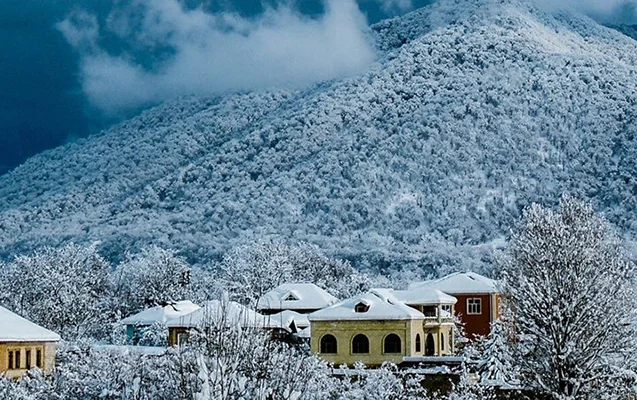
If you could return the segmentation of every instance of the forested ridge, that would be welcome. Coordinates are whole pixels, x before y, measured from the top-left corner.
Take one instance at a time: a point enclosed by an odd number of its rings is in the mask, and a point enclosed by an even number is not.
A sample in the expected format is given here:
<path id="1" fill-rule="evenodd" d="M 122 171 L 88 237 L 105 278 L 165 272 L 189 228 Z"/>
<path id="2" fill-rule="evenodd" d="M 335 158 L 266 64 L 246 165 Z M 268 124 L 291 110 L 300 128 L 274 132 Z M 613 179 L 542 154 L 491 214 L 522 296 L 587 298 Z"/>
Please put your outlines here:
<path id="1" fill-rule="evenodd" d="M 493 248 L 501 244 L 523 208 L 534 202 L 551 206 L 564 192 L 591 201 L 631 241 L 637 225 L 637 145 L 635 136 L 637 92 L 637 41 L 583 16 L 561 12 L 550 14 L 515 0 L 442 0 L 434 5 L 370 27 L 379 52 L 378 61 L 360 76 L 322 84 L 304 90 L 256 92 L 209 99 L 185 98 L 152 109 L 99 135 L 39 154 L 0 179 L 0 257 L 7 259 L 41 246 L 99 242 L 100 251 L 109 258 L 153 244 L 177 250 L 194 264 L 205 264 L 240 244 L 267 237 L 313 243 L 328 254 L 352 260 L 356 265 L 387 269 L 416 264 L 423 268 L 483 268 L 490 263 Z"/>

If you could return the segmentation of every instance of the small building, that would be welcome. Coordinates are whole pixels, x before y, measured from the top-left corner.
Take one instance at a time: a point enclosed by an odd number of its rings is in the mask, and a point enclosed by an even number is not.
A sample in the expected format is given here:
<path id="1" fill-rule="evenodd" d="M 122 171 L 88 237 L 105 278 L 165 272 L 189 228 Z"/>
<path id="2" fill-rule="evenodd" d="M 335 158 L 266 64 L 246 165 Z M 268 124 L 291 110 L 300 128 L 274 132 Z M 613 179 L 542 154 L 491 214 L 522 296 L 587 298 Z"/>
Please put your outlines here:
<path id="1" fill-rule="evenodd" d="M 268 292 L 259 298 L 257 302 L 257 310 L 261 313 L 266 315 L 279 313 L 285 310 L 290 310 L 302 314 L 308 314 L 332 305 L 340 300 L 323 289 L 312 283 L 285 283 Z"/>
<path id="2" fill-rule="evenodd" d="M 188 314 L 171 319 L 166 324 L 169 330 L 168 342 L 169 346 L 180 345 L 187 341 L 192 329 L 202 329 L 206 328 L 223 329 L 238 325 L 245 328 L 262 329 L 271 330 L 276 333 L 283 331 L 289 333 L 290 329 L 271 319 L 234 301 L 220 300 L 213 300 L 207 302 L 200 308 Z"/>
<path id="3" fill-rule="evenodd" d="M 0 306 L 0 374 L 5 374 L 10 377 L 17 378 L 27 371 L 35 367 L 40 368 L 45 374 L 50 372 L 55 364 L 56 345 L 61 339 L 59 335 L 28 320 Z"/>
<path id="4" fill-rule="evenodd" d="M 369 366 L 378 366 L 386 362 L 401 363 L 405 357 L 423 356 L 427 345 L 424 330 L 425 315 L 414 308 L 408 306 L 391 295 L 389 289 L 369 291 L 308 315 L 311 325 L 311 349 L 328 362 L 338 365 L 346 364 L 351 366 L 360 361 Z"/>
<path id="5" fill-rule="evenodd" d="M 308 314 L 303 314 L 290 310 L 285 310 L 276 314 L 272 314 L 267 316 L 271 324 L 275 324 L 279 326 L 289 328 L 291 332 L 301 338 L 309 338 L 308 332 L 309 332 L 310 323 L 308 318 Z"/>
<path id="6" fill-rule="evenodd" d="M 165 324 L 171 319 L 186 315 L 201 308 L 190 301 L 179 301 L 177 302 L 171 302 L 164 305 L 159 305 L 142 311 L 136 314 L 123 319 L 119 323 L 126 326 L 127 343 L 137 345 L 145 330 L 154 324 Z"/>
<path id="7" fill-rule="evenodd" d="M 408 286 L 411 292 L 430 292 L 434 290 L 439 290 L 458 299 L 454 309 L 455 313 L 462 321 L 468 338 L 472 339 L 478 336 L 485 336 L 489 334 L 491 325 L 499 316 L 499 308 L 500 292 L 497 281 L 472 272 L 455 273 L 438 279 L 415 283 Z"/>

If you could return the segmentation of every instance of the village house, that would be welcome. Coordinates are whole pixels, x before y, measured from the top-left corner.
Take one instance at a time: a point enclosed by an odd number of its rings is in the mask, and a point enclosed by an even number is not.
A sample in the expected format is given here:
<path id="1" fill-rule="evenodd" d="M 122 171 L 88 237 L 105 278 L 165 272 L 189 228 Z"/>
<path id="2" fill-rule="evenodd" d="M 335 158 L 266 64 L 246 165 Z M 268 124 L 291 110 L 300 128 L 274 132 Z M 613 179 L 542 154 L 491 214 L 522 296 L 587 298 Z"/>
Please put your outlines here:
<path id="1" fill-rule="evenodd" d="M 171 302 L 167 304 L 155 306 L 128 317 L 121 320 L 119 324 L 126 325 L 127 343 L 136 345 L 143 336 L 145 330 L 155 324 L 166 324 L 169 320 L 192 313 L 201 307 L 189 301 L 179 301 L 177 302 Z"/>
<path id="2" fill-rule="evenodd" d="M 0 306 L 0 373 L 13 378 L 17 378 L 27 371 L 35 367 L 40 368 L 45 374 L 50 372 L 55 364 L 56 345 L 61 339 L 59 335 L 49 330 L 35 324 L 5 308 Z"/>
<path id="3" fill-rule="evenodd" d="M 489 334 L 491 325 L 499 316 L 499 309 L 500 291 L 496 281 L 472 272 L 455 273 L 438 279 L 415 283 L 409 285 L 410 292 L 430 292 L 434 290 L 439 290 L 458 299 L 454 309 L 455 313 L 462 320 L 467 337 L 472 339 L 478 336 L 485 336 Z"/>
<path id="4" fill-rule="evenodd" d="M 432 304 L 429 299 L 412 307 L 399 300 L 392 289 L 374 289 L 368 292 L 343 301 L 309 315 L 311 334 L 311 350 L 327 361 L 336 365 L 346 364 L 351 366 L 360 361 L 369 366 L 378 366 L 386 362 L 400 364 L 407 359 L 429 356 L 441 356 L 453 354 L 452 340 L 447 342 L 453 335 L 453 324 L 443 311 L 442 306 L 453 305 L 453 301 L 446 296 L 442 296 L 444 302 Z M 438 311 L 427 318 L 423 312 L 418 310 L 418 306 L 427 307 L 434 306 Z M 398 296 L 410 297 L 408 293 L 398 293 Z"/>
<path id="5" fill-rule="evenodd" d="M 244 328 L 263 329 L 271 330 L 275 334 L 282 332 L 290 333 L 290 329 L 277 321 L 248 308 L 234 301 L 220 300 L 213 300 L 204 303 L 202 307 L 190 313 L 169 320 L 166 324 L 169 330 L 168 335 L 168 342 L 169 346 L 180 345 L 187 341 L 192 329 L 226 329 L 233 326 L 240 326 Z"/>
<path id="6" fill-rule="evenodd" d="M 313 283 L 284 283 L 266 293 L 257 300 L 257 311 L 265 315 L 276 314 L 285 310 L 289 310 L 301 314 L 308 314 L 332 305 L 340 300 L 335 297 Z"/>

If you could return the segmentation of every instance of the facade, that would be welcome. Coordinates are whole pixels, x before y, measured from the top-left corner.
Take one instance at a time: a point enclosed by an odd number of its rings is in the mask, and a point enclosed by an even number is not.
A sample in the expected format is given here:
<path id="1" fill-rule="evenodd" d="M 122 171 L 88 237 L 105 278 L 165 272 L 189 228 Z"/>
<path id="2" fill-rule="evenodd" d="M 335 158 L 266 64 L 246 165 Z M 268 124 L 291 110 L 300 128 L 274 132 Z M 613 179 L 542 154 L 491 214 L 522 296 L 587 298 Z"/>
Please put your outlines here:
<path id="1" fill-rule="evenodd" d="M 154 324 L 162 323 L 163 324 L 170 320 L 190 313 L 201 308 L 190 301 L 180 301 L 178 302 L 172 302 L 163 306 L 156 306 L 145 310 L 137 314 L 128 317 L 120 321 L 121 324 L 126 326 L 127 339 L 129 344 L 138 344 L 144 330 Z"/>
<path id="2" fill-rule="evenodd" d="M 485 336 L 489 334 L 491 323 L 499 317 L 500 290 L 496 281 L 472 272 L 455 273 L 439 279 L 421 282 L 410 285 L 410 291 L 417 291 L 428 292 L 435 288 L 458 299 L 454 309 L 455 313 L 462 321 L 468 338 L 472 339 L 478 336 Z"/>
<path id="3" fill-rule="evenodd" d="M 23 318 L 3 307 L 0 307 L 0 373 L 16 379 L 30 369 L 36 367 L 41 369 L 45 374 L 50 372 L 55 364 L 55 355 L 57 342 L 61 340 L 60 336 Z"/>
<path id="4" fill-rule="evenodd" d="M 285 283 L 268 292 L 259 298 L 257 302 L 257 310 L 261 313 L 266 315 L 279 313 L 286 310 L 293 311 L 302 314 L 308 314 L 332 305 L 339 301 L 338 299 L 316 285 L 311 283 Z"/>
<path id="5" fill-rule="evenodd" d="M 429 319 L 420 311 L 413 307 L 407 305 L 396 297 L 392 289 L 374 289 L 367 293 L 351 298 L 309 315 L 311 334 L 311 350 L 333 365 L 353 365 L 357 362 L 362 362 L 368 366 L 379 366 L 386 362 L 401 363 L 407 358 L 413 359 L 419 357 L 452 355 L 453 351 L 453 324 L 441 323 L 437 318 Z"/>

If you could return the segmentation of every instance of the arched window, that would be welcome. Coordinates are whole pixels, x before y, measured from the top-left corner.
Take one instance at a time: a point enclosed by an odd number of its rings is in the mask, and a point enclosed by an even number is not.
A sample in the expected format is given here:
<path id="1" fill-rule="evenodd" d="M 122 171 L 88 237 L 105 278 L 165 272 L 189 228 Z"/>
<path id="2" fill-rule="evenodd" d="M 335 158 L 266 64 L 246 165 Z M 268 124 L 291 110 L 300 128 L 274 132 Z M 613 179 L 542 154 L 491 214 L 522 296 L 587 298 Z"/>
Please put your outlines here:
<path id="1" fill-rule="evenodd" d="M 390 334 L 385 337 L 384 342 L 384 353 L 401 353 L 401 339 L 398 335 L 394 334 Z"/>
<path id="2" fill-rule="evenodd" d="M 445 350 L 445 346 L 444 333 L 441 332 L 440 334 L 440 338 L 441 350 L 443 351 Z"/>
<path id="3" fill-rule="evenodd" d="M 321 338 L 320 345 L 320 353 L 325 354 L 333 354 L 337 353 L 337 340 L 334 336 L 330 334 L 326 334 Z"/>
<path id="4" fill-rule="evenodd" d="M 435 356 L 436 351 L 435 348 L 435 341 L 433 335 L 429 333 L 426 340 L 425 347 L 425 356 Z"/>
<path id="5" fill-rule="evenodd" d="M 416 352 L 419 353 L 422 351 L 422 347 L 421 338 L 420 334 L 417 334 L 415 340 L 415 344 Z"/>
<path id="6" fill-rule="evenodd" d="M 352 353 L 357 354 L 364 354 L 369 353 L 369 340 L 366 336 L 362 334 L 358 334 L 353 338 L 352 345 Z"/>

